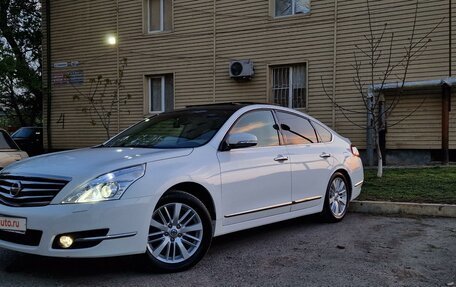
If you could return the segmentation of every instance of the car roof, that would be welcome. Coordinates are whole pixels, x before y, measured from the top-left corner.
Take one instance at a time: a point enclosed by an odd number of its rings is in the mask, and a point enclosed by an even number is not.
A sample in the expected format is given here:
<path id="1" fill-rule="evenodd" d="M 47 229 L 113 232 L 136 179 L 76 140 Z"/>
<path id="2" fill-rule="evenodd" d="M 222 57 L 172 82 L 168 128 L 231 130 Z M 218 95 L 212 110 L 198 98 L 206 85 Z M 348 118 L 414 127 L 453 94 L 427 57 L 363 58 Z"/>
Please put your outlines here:
<path id="1" fill-rule="evenodd" d="M 246 108 L 250 110 L 257 108 L 278 109 L 276 110 L 292 113 L 303 116 L 310 120 L 314 121 L 322 125 L 326 128 L 334 132 L 333 130 L 323 123 L 317 119 L 301 111 L 298 111 L 293 109 L 270 103 L 250 102 L 224 102 L 220 103 L 215 103 L 196 105 L 191 105 L 187 106 L 183 109 L 179 109 L 168 113 L 180 112 L 187 111 L 202 111 L 200 110 L 227 111 L 233 113 L 233 114 L 239 110 Z"/>
<path id="2" fill-rule="evenodd" d="M 271 105 L 269 104 L 264 103 L 248 102 L 224 102 L 220 103 L 205 104 L 197 105 L 192 105 L 186 106 L 185 110 L 197 110 L 201 109 L 214 110 L 219 110 L 236 111 L 240 109 L 248 106 L 257 105 Z"/>

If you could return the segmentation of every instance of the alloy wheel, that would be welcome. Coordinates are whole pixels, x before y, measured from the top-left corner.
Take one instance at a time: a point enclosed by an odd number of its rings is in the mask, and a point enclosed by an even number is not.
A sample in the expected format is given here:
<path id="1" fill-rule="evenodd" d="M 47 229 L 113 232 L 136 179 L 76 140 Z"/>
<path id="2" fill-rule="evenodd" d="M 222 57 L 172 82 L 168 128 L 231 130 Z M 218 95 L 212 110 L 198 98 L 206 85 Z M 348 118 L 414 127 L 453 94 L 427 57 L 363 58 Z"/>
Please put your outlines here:
<path id="1" fill-rule="evenodd" d="M 170 203 L 159 207 L 153 214 L 149 230 L 148 243 L 147 247 L 150 254 L 159 261 L 172 264 L 182 262 L 193 256 L 200 246 L 203 238 L 203 225 L 200 217 L 196 211 L 188 205 L 181 203 Z"/>
<path id="2" fill-rule="evenodd" d="M 337 218 L 342 218 L 346 210 L 347 204 L 347 189 L 345 181 L 341 177 L 337 177 L 332 180 L 329 192 L 329 201 L 331 213 Z"/>

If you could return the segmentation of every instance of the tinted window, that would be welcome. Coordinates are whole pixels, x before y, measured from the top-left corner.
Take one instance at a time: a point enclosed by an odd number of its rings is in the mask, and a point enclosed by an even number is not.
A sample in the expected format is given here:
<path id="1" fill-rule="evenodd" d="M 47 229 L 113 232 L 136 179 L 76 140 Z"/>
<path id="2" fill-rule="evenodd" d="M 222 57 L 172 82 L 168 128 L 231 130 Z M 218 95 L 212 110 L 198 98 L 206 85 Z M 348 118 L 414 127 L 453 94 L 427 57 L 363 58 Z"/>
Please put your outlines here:
<path id="1" fill-rule="evenodd" d="M 233 127 L 230 132 L 230 134 L 243 133 L 247 133 L 255 135 L 258 139 L 258 147 L 270 146 L 274 146 L 279 145 L 278 131 L 277 131 L 275 122 L 271 112 L 269 111 L 254 111 L 246 114 L 242 116 L 239 120 Z"/>
<path id="2" fill-rule="evenodd" d="M 12 135 L 13 138 L 27 138 L 32 136 L 34 132 L 34 129 L 32 128 L 21 128 L 14 133 Z"/>
<path id="3" fill-rule="evenodd" d="M 166 113 L 150 118 L 126 130 L 105 144 L 108 147 L 135 147 L 158 148 L 184 148 L 201 146 L 209 142 L 221 127 L 232 114 L 232 111 L 218 110 L 194 110 L 190 111 L 185 111 Z"/>
<path id="4" fill-rule="evenodd" d="M 288 145 L 293 145 L 302 144 L 317 143 L 318 141 L 314 129 L 308 120 L 298 116 L 293 115 L 289 113 L 277 112 L 278 118 L 281 124 L 282 129 Z"/>
<path id="5" fill-rule="evenodd" d="M 330 142 L 332 139 L 332 134 L 325 128 L 319 124 L 315 122 L 313 122 L 313 124 L 317 133 L 319 136 L 321 142 Z"/>
<path id="6" fill-rule="evenodd" d="M 0 131 L 0 149 L 18 149 L 17 145 L 14 142 L 8 134 L 4 131 Z"/>

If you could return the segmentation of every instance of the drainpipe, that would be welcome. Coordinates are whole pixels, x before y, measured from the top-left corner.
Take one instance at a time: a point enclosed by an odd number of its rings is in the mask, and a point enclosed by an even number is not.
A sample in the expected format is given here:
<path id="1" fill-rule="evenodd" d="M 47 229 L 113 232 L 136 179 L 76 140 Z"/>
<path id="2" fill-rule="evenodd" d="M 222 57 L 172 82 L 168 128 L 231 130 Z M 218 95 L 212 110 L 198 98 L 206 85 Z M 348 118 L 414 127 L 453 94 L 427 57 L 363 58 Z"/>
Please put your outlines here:
<path id="1" fill-rule="evenodd" d="M 338 0 L 335 0 L 334 5 L 335 9 L 334 20 L 334 35 L 333 56 L 333 73 L 332 94 L 332 102 L 335 103 L 336 101 L 336 87 L 337 65 L 337 41 L 338 19 Z M 334 104 L 332 106 L 332 127 L 335 131 L 336 129 L 336 108 Z"/>
<path id="2" fill-rule="evenodd" d="M 214 0 L 213 5 L 213 103 L 217 102 L 216 101 L 216 48 L 217 50 L 216 41 L 216 26 L 217 28 L 216 15 L 217 10 L 216 7 L 216 0 Z"/>
<path id="3" fill-rule="evenodd" d="M 51 15 L 50 11 L 51 9 L 50 4 L 51 0 L 46 0 L 45 4 L 46 8 L 45 7 L 46 23 L 46 50 L 47 82 L 47 87 L 46 91 L 47 95 L 47 113 L 46 117 L 47 117 L 46 123 L 47 141 L 47 149 L 48 151 L 52 150 L 51 121 L 52 112 L 51 114 L 52 96 L 52 72 L 51 49 Z"/>
<path id="4" fill-rule="evenodd" d="M 442 143 L 441 141 L 442 147 L 442 164 L 447 165 L 449 164 L 449 120 L 450 104 L 451 90 L 451 86 L 446 83 L 442 84 L 442 129 L 441 133 Z"/>
<path id="5" fill-rule="evenodd" d="M 119 0 L 116 0 L 116 42 L 117 40 L 116 47 L 116 55 L 117 83 L 116 91 L 117 97 L 117 133 L 120 133 L 120 81 L 120 61 L 119 57 L 120 49 L 119 25 L 119 12 L 120 14 L 119 7 Z"/>
<path id="6" fill-rule="evenodd" d="M 452 75 L 452 0 L 449 0 L 449 76 L 451 79 Z"/>
<path id="7" fill-rule="evenodd" d="M 442 86 L 442 136 L 441 134 L 442 140 L 442 164 L 447 165 L 449 164 L 449 114 L 451 110 L 451 97 L 452 89 L 450 84 L 444 83 Z M 452 74 L 452 0 L 449 0 L 449 61 L 449 76 L 451 80 Z"/>

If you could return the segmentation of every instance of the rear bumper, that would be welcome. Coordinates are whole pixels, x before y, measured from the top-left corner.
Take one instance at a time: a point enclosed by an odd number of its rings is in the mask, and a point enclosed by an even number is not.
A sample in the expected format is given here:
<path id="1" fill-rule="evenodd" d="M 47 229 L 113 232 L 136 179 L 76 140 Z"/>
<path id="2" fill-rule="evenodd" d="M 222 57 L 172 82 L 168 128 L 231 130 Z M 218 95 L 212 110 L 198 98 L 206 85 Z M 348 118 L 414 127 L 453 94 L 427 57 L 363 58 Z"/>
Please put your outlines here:
<path id="1" fill-rule="evenodd" d="M 0 215 L 14 217 L 27 218 L 27 230 L 43 231 L 37 247 L 4 240 L 0 240 L 0 247 L 7 249 L 27 253 L 55 257 L 76 257 L 81 258 L 118 256 L 123 255 L 145 253 L 151 214 L 155 205 L 151 196 L 131 199 L 123 199 L 107 202 L 102 202 L 94 204 L 50 205 L 42 207 L 27 207 L 17 208 L 0 205 Z M 57 235 L 99 229 L 109 229 L 108 233 L 98 238 L 88 238 L 100 242 L 93 247 L 77 249 L 58 249 L 52 246 Z"/>

